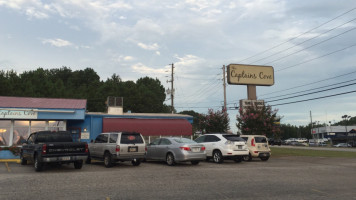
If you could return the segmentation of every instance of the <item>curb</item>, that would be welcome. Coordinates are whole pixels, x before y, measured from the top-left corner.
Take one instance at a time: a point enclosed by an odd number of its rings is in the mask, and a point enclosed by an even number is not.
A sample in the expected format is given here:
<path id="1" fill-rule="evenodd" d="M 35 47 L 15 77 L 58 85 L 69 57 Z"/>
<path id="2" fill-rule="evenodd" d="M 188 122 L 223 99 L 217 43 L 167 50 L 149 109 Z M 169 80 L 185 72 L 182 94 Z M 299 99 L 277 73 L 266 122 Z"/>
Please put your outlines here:
<path id="1" fill-rule="evenodd" d="M 20 163 L 20 159 L 0 159 L 0 163 L 5 162 L 15 162 L 19 164 Z"/>

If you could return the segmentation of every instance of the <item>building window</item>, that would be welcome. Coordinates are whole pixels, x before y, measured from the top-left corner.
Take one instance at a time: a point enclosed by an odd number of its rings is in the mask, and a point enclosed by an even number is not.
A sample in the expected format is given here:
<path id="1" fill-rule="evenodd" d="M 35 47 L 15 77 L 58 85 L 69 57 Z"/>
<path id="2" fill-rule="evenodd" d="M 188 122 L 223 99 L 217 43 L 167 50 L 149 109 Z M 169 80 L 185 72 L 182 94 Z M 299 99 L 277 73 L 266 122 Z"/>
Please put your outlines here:
<path id="1" fill-rule="evenodd" d="M 0 146 L 9 146 L 10 140 L 10 136 L 11 122 L 10 120 L 0 120 Z"/>
<path id="2" fill-rule="evenodd" d="M 21 145 L 25 142 L 28 137 L 30 129 L 29 128 L 29 121 L 14 121 L 13 138 L 13 145 Z"/>
<path id="3" fill-rule="evenodd" d="M 65 131 L 66 129 L 66 121 L 40 121 L 20 120 L 0 120 L 0 146 L 4 146 L 21 145 L 26 141 L 30 133 L 32 133 L 38 131 L 50 130 L 51 131 Z"/>

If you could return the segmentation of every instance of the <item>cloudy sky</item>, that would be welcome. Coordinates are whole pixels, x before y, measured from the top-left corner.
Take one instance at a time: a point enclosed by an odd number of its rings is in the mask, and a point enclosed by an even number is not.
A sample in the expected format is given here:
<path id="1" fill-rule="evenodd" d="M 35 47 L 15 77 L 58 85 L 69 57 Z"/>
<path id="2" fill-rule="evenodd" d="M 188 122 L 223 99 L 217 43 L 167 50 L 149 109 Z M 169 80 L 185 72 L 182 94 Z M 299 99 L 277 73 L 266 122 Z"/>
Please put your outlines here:
<path id="1" fill-rule="evenodd" d="M 257 86 L 257 99 L 263 99 L 275 108 L 279 109 L 279 115 L 283 116 L 282 123 L 297 125 L 307 125 L 310 121 L 310 110 L 314 120 L 323 123 L 340 121 L 343 114 L 356 116 L 355 76 L 356 72 L 356 1 L 344 0 L 234 0 L 209 0 L 149 1 L 135 0 L 125 1 L 103 0 L 60 0 L 56 1 L 32 0 L 0 0 L 0 70 L 14 70 L 19 73 L 41 67 L 47 69 L 66 66 L 74 70 L 93 68 L 104 81 L 115 73 L 125 80 L 134 80 L 146 76 L 159 79 L 167 90 L 170 86 L 170 64 L 174 63 L 175 106 L 178 111 L 191 110 L 206 114 L 209 108 L 220 109 L 223 104 L 222 67 L 232 63 L 274 66 L 276 83 L 272 86 Z M 227 100 L 229 108 L 238 106 L 238 100 L 247 98 L 247 86 L 227 85 Z M 236 130 L 235 124 L 237 111 L 229 109 L 229 113 L 232 129 Z M 170 105 L 169 95 L 165 104 Z"/>

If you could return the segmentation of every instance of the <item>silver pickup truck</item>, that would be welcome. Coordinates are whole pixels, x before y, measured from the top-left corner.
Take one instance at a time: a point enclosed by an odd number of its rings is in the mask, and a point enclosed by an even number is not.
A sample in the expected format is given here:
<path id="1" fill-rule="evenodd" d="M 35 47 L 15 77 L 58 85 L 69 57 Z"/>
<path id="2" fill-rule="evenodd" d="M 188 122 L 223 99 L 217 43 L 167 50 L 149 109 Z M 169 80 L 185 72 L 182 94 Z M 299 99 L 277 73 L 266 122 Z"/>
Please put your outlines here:
<path id="1" fill-rule="evenodd" d="M 112 167 L 113 163 L 120 161 L 131 161 L 134 166 L 138 166 L 145 157 L 147 149 L 146 144 L 144 139 L 140 133 L 130 132 L 110 132 L 106 133 L 102 133 L 96 137 L 96 139 L 89 144 L 89 155 L 86 163 L 90 164 L 92 159 L 103 160 L 106 168 Z"/>

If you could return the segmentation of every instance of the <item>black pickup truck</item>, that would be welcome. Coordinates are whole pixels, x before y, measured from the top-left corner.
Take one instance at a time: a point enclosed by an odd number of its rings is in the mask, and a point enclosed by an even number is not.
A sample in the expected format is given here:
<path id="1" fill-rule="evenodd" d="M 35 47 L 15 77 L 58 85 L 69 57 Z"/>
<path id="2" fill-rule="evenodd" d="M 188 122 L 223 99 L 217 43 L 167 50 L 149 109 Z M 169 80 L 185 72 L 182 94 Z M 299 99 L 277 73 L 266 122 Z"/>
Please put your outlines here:
<path id="1" fill-rule="evenodd" d="M 88 144 L 85 142 L 73 142 L 70 132 L 66 131 L 50 132 L 52 131 L 39 131 L 31 134 L 23 145 L 21 149 L 20 158 L 22 165 L 26 165 L 28 161 L 32 161 L 34 165 L 36 171 L 41 171 L 44 165 L 50 163 L 57 163 L 61 164 L 66 163 L 74 163 L 75 169 L 81 169 L 84 161 L 87 159 L 88 153 Z"/>

